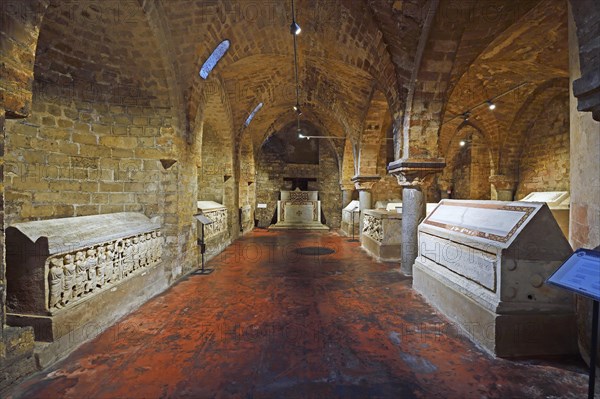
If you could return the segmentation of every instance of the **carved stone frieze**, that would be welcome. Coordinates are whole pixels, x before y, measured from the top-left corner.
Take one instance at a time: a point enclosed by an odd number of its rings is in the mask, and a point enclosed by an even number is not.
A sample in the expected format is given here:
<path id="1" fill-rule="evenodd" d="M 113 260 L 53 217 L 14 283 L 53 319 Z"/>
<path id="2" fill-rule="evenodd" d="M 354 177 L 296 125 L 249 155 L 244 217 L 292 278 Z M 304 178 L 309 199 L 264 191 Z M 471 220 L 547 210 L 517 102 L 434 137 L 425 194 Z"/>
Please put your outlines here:
<path id="1" fill-rule="evenodd" d="M 163 239 L 160 230 L 156 230 L 118 239 L 85 248 L 81 248 L 65 253 L 54 254 L 46 259 L 47 278 L 49 290 L 48 297 L 48 310 L 55 311 L 76 303 L 95 293 L 106 290 L 122 281 L 159 263 L 162 257 Z"/>

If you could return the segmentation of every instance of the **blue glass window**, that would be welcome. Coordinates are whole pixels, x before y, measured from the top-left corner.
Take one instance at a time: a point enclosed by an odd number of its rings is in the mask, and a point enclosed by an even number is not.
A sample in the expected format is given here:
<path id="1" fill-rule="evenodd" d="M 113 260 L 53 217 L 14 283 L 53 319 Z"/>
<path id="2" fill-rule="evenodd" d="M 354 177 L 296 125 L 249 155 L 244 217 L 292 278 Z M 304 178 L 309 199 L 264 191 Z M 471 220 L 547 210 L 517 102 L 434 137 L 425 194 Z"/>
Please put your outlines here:
<path id="1" fill-rule="evenodd" d="M 223 57 L 225 53 L 228 49 L 230 44 L 229 40 L 225 40 L 219 44 L 205 62 L 202 66 L 200 70 L 200 75 L 203 79 L 207 79 L 209 74 L 214 68 L 217 64 L 219 60 Z"/>
<path id="2" fill-rule="evenodd" d="M 247 127 L 250 123 L 254 117 L 257 112 L 262 108 L 263 104 L 261 101 L 250 114 L 246 120 L 244 125 Z"/>

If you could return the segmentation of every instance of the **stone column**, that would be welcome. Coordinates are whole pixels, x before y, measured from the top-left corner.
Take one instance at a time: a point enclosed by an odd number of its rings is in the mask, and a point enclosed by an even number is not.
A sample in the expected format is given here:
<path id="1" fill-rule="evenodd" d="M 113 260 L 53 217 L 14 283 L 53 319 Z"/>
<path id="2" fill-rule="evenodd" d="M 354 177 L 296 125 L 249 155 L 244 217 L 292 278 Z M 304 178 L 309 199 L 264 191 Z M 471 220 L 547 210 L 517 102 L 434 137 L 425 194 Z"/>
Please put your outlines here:
<path id="1" fill-rule="evenodd" d="M 351 202 L 352 198 L 353 191 L 355 190 L 355 187 L 353 183 L 342 183 L 340 184 L 340 188 L 342 191 L 342 209 L 344 208 Z"/>
<path id="2" fill-rule="evenodd" d="M 434 158 L 436 159 L 403 159 L 392 162 L 388 167 L 389 173 L 397 177 L 399 184 L 403 187 L 402 226 L 402 235 L 401 270 L 406 276 L 412 276 L 412 271 L 415 260 L 418 254 L 418 226 L 425 217 L 426 213 L 426 177 L 438 172 L 441 172 L 445 165 L 444 159 Z"/>
<path id="3" fill-rule="evenodd" d="M 376 182 L 380 180 L 380 176 L 373 175 L 369 176 L 362 175 L 357 175 L 351 178 L 351 179 L 359 193 L 359 208 L 360 214 L 359 235 L 362 234 L 363 224 L 363 210 L 368 209 L 372 209 L 372 195 L 371 190 L 373 186 Z"/>
<path id="4" fill-rule="evenodd" d="M 515 179 L 505 175 L 493 175 L 488 178 L 491 184 L 491 199 L 501 201 L 514 201 L 514 192 L 516 183 Z"/>

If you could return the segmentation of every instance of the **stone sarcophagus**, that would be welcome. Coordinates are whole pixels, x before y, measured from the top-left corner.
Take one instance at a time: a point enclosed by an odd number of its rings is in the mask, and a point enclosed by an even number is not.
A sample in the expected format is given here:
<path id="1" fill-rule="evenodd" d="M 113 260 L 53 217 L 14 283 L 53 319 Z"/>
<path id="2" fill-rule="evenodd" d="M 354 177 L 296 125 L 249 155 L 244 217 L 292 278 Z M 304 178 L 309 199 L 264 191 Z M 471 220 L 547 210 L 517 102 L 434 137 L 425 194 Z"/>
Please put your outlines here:
<path id="1" fill-rule="evenodd" d="M 33 326 L 37 341 L 53 342 L 82 325 L 104 317 L 102 311 L 111 312 L 112 306 L 124 309 L 138 300 L 129 300 L 126 305 L 121 303 L 123 297 L 132 294 L 139 298 L 145 296 L 143 292 L 129 292 L 136 283 L 143 286 L 144 277 L 161 261 L 164 242 L 159 225 L 142 214 L 126 212 L 120 213 L 17 223 L 6 229 L 7 323 L 20 326 L 28 325 Z"/>
<path id="2" fill-rule="evenodd" d="M 342 233 L 347 236 L 353 236 L 358 237 L 360 233 L 359 231 L 360 219 L 359 205 L 359 201 L 353 200 L 342 210 L 342 214 L 341 229 Z"/>
<path id="3" fill-rule="evenodd" d="M 545 281 L 573 251 L 545 203 L 482 201 L 443 200 L 419 226 L 419 253 L 413 268 L 413 287 L 431 303 L 463 329 L 472 339 L 494 355 L 504 357 L 573 353 L 577 352 L 573 296 L 568 292 L 546 285 Z"/>
<path id="4" fill-rule="evenodd" d="M 240 218 L 241 230 L 242 234 L 246 234 L 246 233 L 251 231 L 254 227 L 254 217 L 252 208 L 249 204 L 244 206 L 240 207 Z"/>
<path id="5" fill-rule="evenodd" d="M 213 201 L 197 201 L 197 210 L 210 219 L 213 223 L 202 226 L 200 222 L 198 222 L 198 238 L 202 238 L 202 228 L 204 228 L 204 241 L 206 245 L 206 260 L 210 259 L 218 254 L 226 247 L 230 244 L 230 236 L 228 224 L 228 209 L 223 205 Z"/>
<path id="6" fill-rule="evenodd" d="M 565 191 L 559 192 L 532 192 L 525 197 L 520 201 L 531 202 L 545 202 L 551 211 L 564 234 L 567 238 L 569 235 L 570 205 L 570 197 L 569 193 Z"/>
<path id="7" fill-rule="evenodd" d="M 382 261 L 399 261 L 401 257 L 402 236 L 401 231 L 402 215 L 394 211 L 387 211 L 380 209 L 368 209 L 363 211 L 363 230 L 361 236 L 361 245 L 369 254 Z"/>

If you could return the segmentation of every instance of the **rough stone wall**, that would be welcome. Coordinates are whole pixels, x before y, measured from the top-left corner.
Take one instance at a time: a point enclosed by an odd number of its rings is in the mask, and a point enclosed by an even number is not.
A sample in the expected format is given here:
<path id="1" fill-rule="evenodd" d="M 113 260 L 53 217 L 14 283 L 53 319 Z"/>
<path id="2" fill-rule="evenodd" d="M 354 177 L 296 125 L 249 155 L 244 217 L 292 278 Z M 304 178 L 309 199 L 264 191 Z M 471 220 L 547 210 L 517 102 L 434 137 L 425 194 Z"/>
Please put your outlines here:
<path id="1" fill-rule="evenodd" d="M 577 111 L 578 100 L 573 94 L 573 82 L 581 77 L 579 58 L 580 37 L 576 33 L 571 9 L 569 13 L 570 103 L 570 155 L 571 195 L 569 240 L 573 248 L 586 248 L 593 249 L 600 244 L 600 161 L 600 122 L 593 120 L 591 113 Z M 579 338 L 579 343 L 583 357 L 589 362 L 591 330 L 591 317 L 592 301 L 578 297 L 577 302 L 577 311 Z M 596 78 L 599 72 L 596 70 Z"/>
<path id="2" fill-rule="evenodd" d="M 52 102 L 38 101 L 34 98 L 34 107 L 32 115 L 26 119 L 9 121 L 8 125 L 6 166 L 7 184 L 7 223 L 22 221 L 128 211 L 142 212 L 154 216 L 165 206 L 163 195 L 176 193 L 176 185 L 172 180 L 172 171 L 165 171 L 158 160 L 169 157 L 170 148 L 162 146 L 173 138 L 174 132 L 170 122 L 169 109 L 87 103 L 67 104 L 56 101 Z"/>
<path id="3" fill-rule="evenodd" d="M 490 158 L 490 150 L 483 139 L 483 138 L 478 135 L 473 135 L 470 148 L 471 156 L 470 181 L 470 191 L 469 198 L 472 199 L 481 200 L 490 199 L 490 188 L 489 177 L 491 173 Z"/>
<path id="4" fill-rule="evenodd" d="M 453 183 L 452 198 L 457 199 L 469 199 L 471 194 L 471 164 L 472 158 L 470 148 L 465 147 L 456 153 L 455 157 L 452 161 L 454 168 L 452 178 L 453 176 Z"/>
<path id="5" fill-rule="evenodd" d="M 569 160 L 569 118 L 568 97 L 562 95 L 552 100 L 545 106 L 545 111 L 539 115 L 531 128 L 526 134 L 527 138 L 521 156 L 519 168 L 519 179 L 515 198 L 520 199 L 533 191 L 570 191 L 569 178 L 570 165 Z"/>
<path id="6" fill-rule="evenodd" d="M 280 190 L 291 190 L 290 182 L 285 182 L 283 178 L 317 178 L 316 183 L 309 183 L 308 190 L 318 190 L 325 222 L 330 228 L 335 229 L 339 228 L 341 224 L 341 192 L 339 184 L 339 169 L 333 150 L 329 144 L 319 142 L 319 164 L 294 164 L 286 163 L 281 160 L 281 155 L 267 144 L 261 149 L 257 161 L 256 199 L 257 203 L 267 203 L 267 209 L 256 209 L 256 217 L 259 222 L 259 227 L 268 227 L 275 213 Z"/>
<path id="7" fill-rule="evenodd" d="M 198 177 L 199 196 L 199 200 L 215 201 L 223 205 L 224 197 L 225 176 L 229 176 L 228 180 L 232 177 L 231 162 L 231 155 L 228 151 L 232 150 L 224 145 L 223 141 L 210 125 L 205 124 L 202 137 L 202 147 L 201 166 Z"/>
<path id="8" fill-rule="evenodd" d="M 383 178 L 373 186 L 372 193 L 372 198 L 373 208 L 377 201 L 388 201 L 394 199 L 402 199 L 402 189 L 398 183 L 396 177 L 388 174 L 386 169 L 388 162 L 387 156 L 388 152 L 388 146 L 392 147 L 393 145 L 392 140 L 384 140 L 381 144 L 378 159 L 377 174 Z"/>

